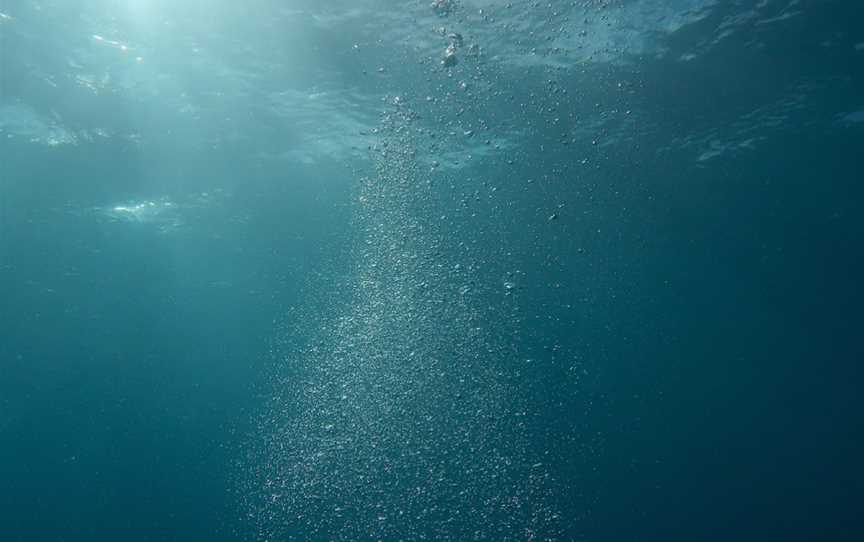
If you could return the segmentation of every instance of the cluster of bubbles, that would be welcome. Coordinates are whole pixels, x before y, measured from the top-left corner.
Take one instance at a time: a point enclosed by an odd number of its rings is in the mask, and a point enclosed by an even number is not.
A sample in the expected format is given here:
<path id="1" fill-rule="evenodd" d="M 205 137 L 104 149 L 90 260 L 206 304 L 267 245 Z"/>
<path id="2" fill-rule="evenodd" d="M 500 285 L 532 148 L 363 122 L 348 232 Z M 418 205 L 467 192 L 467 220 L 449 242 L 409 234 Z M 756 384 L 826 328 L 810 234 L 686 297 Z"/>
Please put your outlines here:
<path id="1" fill-rule="evenodd" d="M 437 15 L 444 17 L 448 16 L 455 12 L 457 8 L 457 4 L 455 0 L 433 0 L 430 6 Z"/>
<path id="2" fill-rule="evenodd" d="M 495 336 L 488 316 L 470 288 L 470 270 L 452 262 L 444 248 L 445 240 L 433 217 L 423 211 L 434 185 L 424 179 L 431 173 L 417 162 L 415 147 L 414 113 L 399 99 L 383 118 L 374 150 L 375 173 L 359 185 L 352 275 L 340 297 L 351 297 L 342 314 L 321 325 L 301 351 L 283 353 L 284 363 L 276 380 L 277 389 L 257 428 L 260 447 L 253 452 L 248 473 L 247 509 L 261 540 L 557 540 L 559 518 L 551 506 L 550 481 L 541 458 L 532 457 L 512 395 L 514 383 L 504 367 L 511 347 Z"/>
<path id="3" fill-rule="evenodd" d="M 408 88 L 407 94 L 391 99 L 378 127 L 368 132 L 374 171 L 360 180 L 356 200 L 352 268 L 329 304 L 333 317 L 297 318 L 302 345 L 286 340 L 271 399 L 261 416 L 246 472 L 245 505 L 260 540 L 559 540 L 575 519 L 560 519 L 561 487 L 550 477 L 555 459 L 538 451 L 530 441 L 520 397 L 528 386 L 513 367 L 520 348 L 495 329 L 501 306 L 518 300 L 525 277 L 514 271 L 495 283 L 494 302 L 472 266 L 452 251 L 455 226 L 447 227 L 437 204 L 448 185 L 457 201 L 443 212 L 465 216 L 483 199 L 504 213 L 499 181 L 472 182 L 448 179 L 455 165 L 447 154 L 468 147 L 458 158 L 467 163 L 474 153 L 497 157 L 509 129 L 527 132 L 549 147 L 575 142 L 583 123 L 578 113 L 597 110 L 610 93 L 601 83 L 571 95 L 566 74 L 551 69 L 520 94 L 506 86 L 498 64 L 480 62 L 476 33 L 464 20 L 432 27 L 446 44 L 432 88 Z M 556 193 L 546 191 L 547 177 L 565 177 L 563 168 L 520 183 L 521 189 L 539 192 L 536 233 L 557 225 L 564 206 Z M 499 171 L 518 170 L 524 152 L 511 149 Z M 436 14 L 445 18 L 456 10 L 455 2 L 437 1 L 431 4 Z M 482 24 L 494 23 L 494 16 L 481 10 Z M 533 45 L 534 29 L 524 33 Z M 562 23 L 557 13 L 550 22 Z"/>
<path id="4" fill-rule="evenodd" d="M 457 49 L 463 45 L 463 39 L 460 33 L 449 33 L 442 27 L 439 32 L 447 36 L 448 43 L 445 49 L 441 63 L 444 67 L 449 68 L 455 66 L 458 62 Z M 430 6 L 437 15 L 442 17 L 446 17 L 452 14 L 456 10 L 457 6 L 455 0 L 434 0 Z"/>

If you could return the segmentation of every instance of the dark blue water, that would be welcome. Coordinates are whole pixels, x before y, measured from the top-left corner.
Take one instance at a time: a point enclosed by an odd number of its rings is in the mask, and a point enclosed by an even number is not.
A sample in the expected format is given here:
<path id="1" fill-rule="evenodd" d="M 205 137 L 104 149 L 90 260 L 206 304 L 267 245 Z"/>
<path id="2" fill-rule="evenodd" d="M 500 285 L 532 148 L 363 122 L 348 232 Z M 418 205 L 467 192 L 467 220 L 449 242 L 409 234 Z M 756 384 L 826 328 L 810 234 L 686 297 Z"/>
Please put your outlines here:
<path id="1" fill-rule="evenodd" d="M 862 538 L 862 329 L 864 98 L 864 5 L 851 1 L 590 0 L 573 2 L 307 0 L 227 2 L 0 0 L 0 541 L 320 540 L 858 540 Z"/>

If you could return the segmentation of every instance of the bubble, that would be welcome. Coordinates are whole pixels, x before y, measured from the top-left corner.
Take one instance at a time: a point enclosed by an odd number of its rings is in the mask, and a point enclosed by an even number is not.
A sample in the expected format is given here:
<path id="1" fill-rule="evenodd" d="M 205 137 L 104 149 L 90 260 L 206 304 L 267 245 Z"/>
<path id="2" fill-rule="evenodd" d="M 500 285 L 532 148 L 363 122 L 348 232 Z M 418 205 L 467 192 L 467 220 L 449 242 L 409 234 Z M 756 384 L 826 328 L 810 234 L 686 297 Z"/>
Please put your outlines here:
<path id="1" fill-rule="evenodd" d="M 453 67 L 458 63 L 458 59 L 456 55 L 456 48 L 451 44 L 445 50 L 443 58 L 441 62 L 444 67 Z"/>

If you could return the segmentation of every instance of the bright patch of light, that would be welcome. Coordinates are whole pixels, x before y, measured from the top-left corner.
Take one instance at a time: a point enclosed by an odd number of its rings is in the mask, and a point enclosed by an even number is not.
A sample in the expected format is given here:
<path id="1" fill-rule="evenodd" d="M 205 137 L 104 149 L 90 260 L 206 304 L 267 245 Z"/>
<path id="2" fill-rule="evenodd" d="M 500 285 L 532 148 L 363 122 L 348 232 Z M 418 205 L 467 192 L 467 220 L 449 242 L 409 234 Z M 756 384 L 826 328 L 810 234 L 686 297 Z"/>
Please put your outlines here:
<path id="1" fill-rule="evenodd" d="M 125 52 L 129 50 L 128 45 L 118 41 L 108 39 L 100 35 L 95 35 L 95 34 L 91 37 L 97 42 L 105 44 L 118 49 Z"/>
<path id="2" fill-rule="evenodd" d="M 146 223 L 163 221 L 174 211 L 175 205 L 172 201 L 161 200 L 159 201 L 147 201 L 114 206 L 108 210 L 107 214 L 114 219 L 130 222 Z"/>

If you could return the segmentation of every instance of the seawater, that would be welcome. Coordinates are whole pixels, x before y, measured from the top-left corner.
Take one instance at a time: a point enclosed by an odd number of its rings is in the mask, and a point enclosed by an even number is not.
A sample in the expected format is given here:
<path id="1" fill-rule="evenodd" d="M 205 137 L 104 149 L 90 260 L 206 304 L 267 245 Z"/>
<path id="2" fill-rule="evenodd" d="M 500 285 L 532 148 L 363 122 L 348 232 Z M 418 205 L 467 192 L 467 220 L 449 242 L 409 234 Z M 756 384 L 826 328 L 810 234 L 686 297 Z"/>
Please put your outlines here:
<path id="1" fill-rule="evenodd" d="M 480 0 L 228 2 L 0 0 L 0 539 L 13 541 L 312 540 L 860 540 L 861 374 L 861 151 L 864 140 L 864 39 L 859 2 L 653 0 L 517 1 Z"/>

